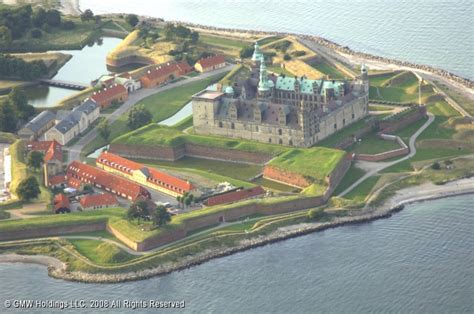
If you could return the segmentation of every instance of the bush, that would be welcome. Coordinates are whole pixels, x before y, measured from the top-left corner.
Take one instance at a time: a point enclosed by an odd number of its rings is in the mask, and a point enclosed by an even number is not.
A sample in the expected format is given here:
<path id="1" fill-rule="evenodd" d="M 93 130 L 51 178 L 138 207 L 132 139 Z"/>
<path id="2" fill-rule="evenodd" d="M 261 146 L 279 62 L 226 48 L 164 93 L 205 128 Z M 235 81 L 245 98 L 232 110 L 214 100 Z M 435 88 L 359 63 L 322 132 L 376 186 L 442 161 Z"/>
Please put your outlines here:
<path id="1" fill-rule="evenodd" d="M 62 28 L 65 30 L 71 30 L 75 28 L 75 23 L 72 21 L 66 21 L 62 23 Z"/>
<path id="2" fill-rule="evenodd" d="M 16 193 L 22 201 L 23 200 L 30 200 L 38 197 L 40 193 L 39 183 L 38 182 L 36 178 L 32 176 L 31 176 L 21 181 L 16 191 Z"/>
<path id="3" fill-rule="evenodd" d="M 134 27 L 138 24 L 139 20 L 137 16 L 138 15 L 132 14 L 128 14 L 130 15 L 127 15 L 126 19 L 127 23 L 133 27 Z"/>
<path id="4" fill-rule="evenodd" d="M 431 166 L 432 169 L 435 170 L 440 170 L 441 168 L 441 166 L 439 162 L 434 162 Z"/>
<path id="5" fill-rule="evenodd" d="M 42 36 L 42 32 L 41 30 L 37 28 L 34 28 L 30 30 L 30 34 L 32 38 L 41 38 Z"/>
<path id="6" fill-rule="evenodd" d="M 307 214 L 308 219 L 313 220 L 321 220 L 324 216 L 325 215 L 324 208 L 316 208 L 308 211 L 308 216 Z"/>
<path id="7" fill-rule="evenodd" d="M 242 59 L 246 58 L 250 58 L 253 54 L 254 50 L 254 48 L 255 47 L 250 46 L 242 48 L 239 54 Z"/>
<path id="8" fill-rule="evenodd" d="M 298 57 L 306 55 L 306 52 L 304 51 L 296 51 L 291 54 L 295 57 Z"/>
<path id="9" fill-rule="evenodd" d="M 285 54 L 283 58 L 286 62 L 287 61 L 291 60 L 291 56 L 289 54 Z"/>

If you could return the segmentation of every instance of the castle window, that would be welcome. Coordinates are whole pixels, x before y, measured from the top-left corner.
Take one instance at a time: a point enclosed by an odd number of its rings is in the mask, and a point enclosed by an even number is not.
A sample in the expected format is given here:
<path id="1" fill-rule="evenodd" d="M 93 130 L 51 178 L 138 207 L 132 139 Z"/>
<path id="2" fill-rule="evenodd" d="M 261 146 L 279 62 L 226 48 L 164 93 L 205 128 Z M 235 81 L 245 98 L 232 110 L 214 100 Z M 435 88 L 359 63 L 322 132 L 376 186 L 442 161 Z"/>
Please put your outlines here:
<path id="1" fill-rule="evenodd" d="M 256 126 L 256 132 L 259 132 L 259 128 L 260 127 Z"/>
<path id="2" fill-rule="evenodd" d="M 235 129 L 235 125 L 232 121 L 231 125 L 231 129 Z"/>
<path id="3" fill-rule="evenodd" d="M 345 125 L 346 121 L 347 120 L 343 119 L 343 125 Z"/>
<path id="4" fill-rule="evenodd" d="M 337 124 L 335 122 L 334 127 L 334 129 L 337 129 Z"/>
<path id="5" fill-rule="evenodd" d="M 355 117 L 355 114 L 353 112 L 352 114 L 352 119 L 356 118 Z"/>
<path id="6" fill-rule="evenodd" d="M 220 120 L 218 126 L 219 124 L 219 128 L 222 128 L 223 126 L 223 124 Z"/>
<path id="7" fill-rule="evenodd" d="M 279 139 L 279 144 L 283 144 L 283 143 L 282 139 Z"/>
<path id="8" fill-rule="evenodd" d="M 282 129 L 279 129 L 278 132 L 279 135 L 282 135 Z"/>
<path id="9" fill-rule="evenodd" d="M 293 145 L 293 141 L 291 140 L 289 140 L 289 145 Z"/>
<path id="10" fill-rule="evenodd" d="M 270 144 L 272 142 L 271 138 L 269 138 L 268 141 Z"/>

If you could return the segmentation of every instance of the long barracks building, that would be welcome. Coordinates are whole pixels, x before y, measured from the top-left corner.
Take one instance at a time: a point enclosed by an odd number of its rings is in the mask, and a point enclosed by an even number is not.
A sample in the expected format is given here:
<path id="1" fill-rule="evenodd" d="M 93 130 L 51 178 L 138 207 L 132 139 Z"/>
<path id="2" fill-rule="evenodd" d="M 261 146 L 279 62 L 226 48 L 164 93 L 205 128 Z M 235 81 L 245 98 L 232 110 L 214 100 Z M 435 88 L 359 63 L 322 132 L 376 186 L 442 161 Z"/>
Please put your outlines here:
<path id="1" fill-rule="evenodd" d="M 172 196 L 180 196 L 187 192 L 196 194 L 195 187 L 188 181 L 183 180 L 151 168 L 149 168 L 141 164 L 108 152 L 103 152 L 96 160 L 96 166 L 106 171 L 119 175 L 145 186 Z"/>

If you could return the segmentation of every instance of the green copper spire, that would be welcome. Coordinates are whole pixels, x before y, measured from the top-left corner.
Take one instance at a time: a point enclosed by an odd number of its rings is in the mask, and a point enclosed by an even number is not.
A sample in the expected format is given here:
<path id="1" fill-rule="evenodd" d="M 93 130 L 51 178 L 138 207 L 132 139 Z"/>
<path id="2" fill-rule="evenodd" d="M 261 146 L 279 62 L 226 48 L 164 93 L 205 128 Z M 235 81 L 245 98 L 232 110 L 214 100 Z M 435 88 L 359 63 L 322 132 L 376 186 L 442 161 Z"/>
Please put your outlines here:
<path id="1" fill-rule="evenodd" d="M 253 61 L 260 61 L 262 59 L 263 55 L 261 51 L 259 46 L 258 41 L 256 41 L 254 47 L 254 52 L 252 58 Z"/>
<path id="2" fill-rule="evenodd" d="M 259 79 L 258 90 L 262 92 L 270 90 L 269 89 L 268 79 L 266 67 L 263 55 L 262 56 L 260 62 L 260 77 Z"/>

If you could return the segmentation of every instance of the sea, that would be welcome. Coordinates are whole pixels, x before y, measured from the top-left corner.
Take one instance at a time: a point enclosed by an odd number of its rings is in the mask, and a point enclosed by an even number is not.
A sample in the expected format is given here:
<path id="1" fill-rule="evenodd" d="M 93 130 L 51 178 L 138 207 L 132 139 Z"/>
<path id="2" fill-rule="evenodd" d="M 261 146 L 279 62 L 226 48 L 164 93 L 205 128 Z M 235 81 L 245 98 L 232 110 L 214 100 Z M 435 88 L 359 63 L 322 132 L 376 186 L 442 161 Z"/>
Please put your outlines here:
<path id="1" fill-rule="evenodd" d="M 287 240 L 222 258 L 212 260 L 201 265 L 167 275 L 141 281 L 112 284 L 89 284 L 69 282 L 50 278 L 44 266 L 20 264 L 0 264 L 0 309 L 5 301 L 32 300 L 64 302 L 84 300 L 87 306 L 96 300 L 119 304 L 148 304 L 159 301 L 184 302 L 185 308 L 175 311 L 185 313 L 474 313 L 474 209 L 472 205 L 472 194 L 408 205 L 404 210 L 387 219 L 378 220 L 368 223 L 335 228 Z M 122 307 L 112 310 L 117 313 L 155 313 L 157 308 L 141 308 L 137 310 Z M 89 313 L 91 308 L 61 311 L 68 313 Z M 0 312 L 21 312 L 13 308 L 3 308 Z"/>
<path id="2" fill-rule="evenodd" d="M 219 27 L 268 31 L 277 31 L 316 35 L 356 50 L 382 56 L 441 68 L 470 79 L 474 79 L 474 0 L 346 0 L 288 0 L 284 1 L 266 0 L 162 0 L 158 1 L 142 0 L 78 0 L 80 10 L 90 9 L 95 13 L 132 13 L 172 20 L 189 22 Z"/>

